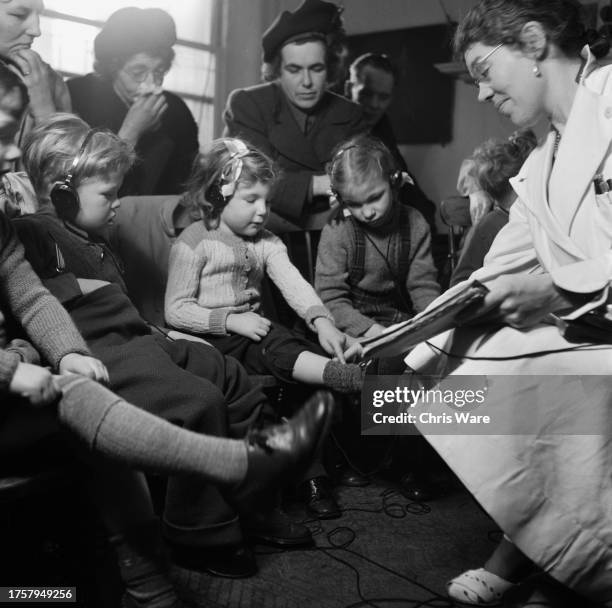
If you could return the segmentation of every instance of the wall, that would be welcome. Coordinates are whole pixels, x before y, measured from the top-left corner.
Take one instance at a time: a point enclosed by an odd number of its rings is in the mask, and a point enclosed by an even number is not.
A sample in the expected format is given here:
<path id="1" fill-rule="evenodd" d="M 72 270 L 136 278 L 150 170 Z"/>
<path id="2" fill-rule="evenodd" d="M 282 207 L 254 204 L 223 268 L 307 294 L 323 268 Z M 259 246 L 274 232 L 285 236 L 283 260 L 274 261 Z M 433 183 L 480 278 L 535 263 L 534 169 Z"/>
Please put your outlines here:
<path id="1" fill-rule="evenodd" d="M 462 160 L 481 142 L 488 137 L 505 136 L 513 131 L 512 123 L 501 116 L 488 104 L 478 104 L 475 87 L 456 80 L 455 87 L 455 105 L 453 117 L 453 137 L 451 142 L 444 145 L 439 144 L 400 146 L 410 170 L 414 173 L 423 189 L 433 201 L 438 202 L 443 198 L 456 193 L 457 172 Z M 372 3 L 367 0 L 348 0 L 345 4 L 345 24 L 349 33 L 361 33 L 425 26 L 444 22 L 445 17 L 438 1 L 429 0 L 379 0 L 376 4 L 380 8 L 372 12 Z M 451 19 L 457 21 L 466 10 L 474 4 L 474 0 L 442 0 Z"/>

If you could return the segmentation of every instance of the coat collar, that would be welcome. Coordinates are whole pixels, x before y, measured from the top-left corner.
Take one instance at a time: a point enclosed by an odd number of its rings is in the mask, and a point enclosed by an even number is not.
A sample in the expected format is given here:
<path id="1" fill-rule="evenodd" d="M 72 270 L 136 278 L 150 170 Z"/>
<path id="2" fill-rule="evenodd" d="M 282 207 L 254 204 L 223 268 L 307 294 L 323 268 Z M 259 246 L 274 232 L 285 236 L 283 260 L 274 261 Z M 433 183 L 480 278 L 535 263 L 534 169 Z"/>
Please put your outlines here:
<path id="1" fill-rule="evenodd" d="M 290 107 L 289 102 L 279 83 L 272 83 L 274 93 L 273 124 L 268 133 L 268 138 L 273 147 L 279 151 L 284 156 L 310 170 L 321 171 L 321 165 L 329 159 L 321 157 L 315 142 L 326 137 L 326 132 L 331 125 L 347 124 L 353 118 L 343 105 L 336 103 L 335 95 L 325 92 L 315 113 L 316 120 L 308 136 L 302 132 Z"/>
<path id="2" fill-rule="evenodd" d="M 588 204 L 593 193 L 593 180 L 596 174 L 600 173 L 612 140 L 612 97 L 606 90 L 607 74 L 609 69 L 598 70 L 598 66 L 589 52 L 585 52 L 586 63 L 557 153 L 554 167 L 552 163 L 555 141 L 554 132 L 550 132 L 540 147 L 533 153 L 512 183 L 521 199 L 529 201 L 529 209 L 546 229 L 552 240 L 578 259 L 584 258 L 584 254 L 570 237 L 575 218 L 582 205 Z M 605 175 L 603 179 L 610 179 L 612 175 Z"/>

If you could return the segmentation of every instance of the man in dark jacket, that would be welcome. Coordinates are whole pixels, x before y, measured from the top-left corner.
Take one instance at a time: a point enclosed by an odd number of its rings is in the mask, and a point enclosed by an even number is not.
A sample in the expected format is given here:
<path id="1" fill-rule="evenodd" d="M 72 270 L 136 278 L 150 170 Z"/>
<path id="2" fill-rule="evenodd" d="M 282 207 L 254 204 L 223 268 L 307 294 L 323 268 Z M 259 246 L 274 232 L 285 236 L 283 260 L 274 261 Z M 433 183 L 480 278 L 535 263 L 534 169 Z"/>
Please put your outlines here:
<path id="1" fill-rule="evenodd" d="M 436 206 L 426 195 L 419 186 L 414 177 L 408 170 L 406 163 L 398 148 L 397 143 L 387 111 L 392 101 L 398 75 L 396 70 L 387 55 L 379 53 L 367 53 L 354 60 L 349 69 L 349 78 L 345 83 L 345 93 L 348 98 L 362 107 L 367 128 L 371 135 L 381 140 L 392 153 L 396 161 L 398 167 L 409 174 L 411 182 L 406 183 L 402 189 L 402 199 L 421 212 L 429 224 L 432 235 L 436 235 L 436 229 L 435 218 Z"/>

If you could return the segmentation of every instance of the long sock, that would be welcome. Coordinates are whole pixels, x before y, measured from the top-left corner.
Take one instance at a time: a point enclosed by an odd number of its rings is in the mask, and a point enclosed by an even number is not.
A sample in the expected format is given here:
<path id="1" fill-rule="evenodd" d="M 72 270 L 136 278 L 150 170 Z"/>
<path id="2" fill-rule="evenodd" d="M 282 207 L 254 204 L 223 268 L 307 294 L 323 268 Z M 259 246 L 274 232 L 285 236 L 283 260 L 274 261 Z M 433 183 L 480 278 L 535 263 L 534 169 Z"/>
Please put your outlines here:
<path id="1" fill-rule="evenodd" d="M 145 471 L 167 475 L 186 474 L 202 477 L 208 481 L 232 484 L 239 482 L 245 477 L 247 469 L 247 449 L 243 441 L 199 434 L 176 426 L 130 404 L 95 382 L 77 375 L 57 378 L 64 394 L 58 406 L 59 419 L 85 441 L 91 449 Z"/>
<path id="2" fill-rule="evenodd" d="M 349 393 L 360 392 L 363 386 L 364 369 L 359 365 L 350 363 L 344 364 L 336 360 L 330 360 L 326 365 L 323 372 L 323 381 L 325 385 L 334 390 L 344 393 Z"/>

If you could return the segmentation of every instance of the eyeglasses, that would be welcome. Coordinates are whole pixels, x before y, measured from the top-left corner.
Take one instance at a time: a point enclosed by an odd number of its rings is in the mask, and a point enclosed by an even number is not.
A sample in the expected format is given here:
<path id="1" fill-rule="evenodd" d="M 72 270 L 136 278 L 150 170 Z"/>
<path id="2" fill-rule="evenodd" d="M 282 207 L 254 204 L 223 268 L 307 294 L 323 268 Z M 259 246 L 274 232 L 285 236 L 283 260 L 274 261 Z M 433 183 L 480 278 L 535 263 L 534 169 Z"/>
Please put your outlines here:
<path id="1" fill-rule="evenodd" d="M 501 43 L 496 46 L 483 57 L 479 59 L 472 64 L 473 82 L 476 87 L 479 87 L 482 81 L 487 78 L 490 67 L 489 65 L 485 65 L 485 62 L 498 50 L 505 44 Z"/>
<path id="2" fill-rule="evenodd" d="M 124 67 L 123 72 L 126 74 L 137 83 L 141 83 L 145 82 L 150 73 L 153 77 L 153 81 L 157 84 L 161 84 L 168 70 L 159 68 L 153 70 L 145 68 L 135 68 L 125 69 Z"/>

